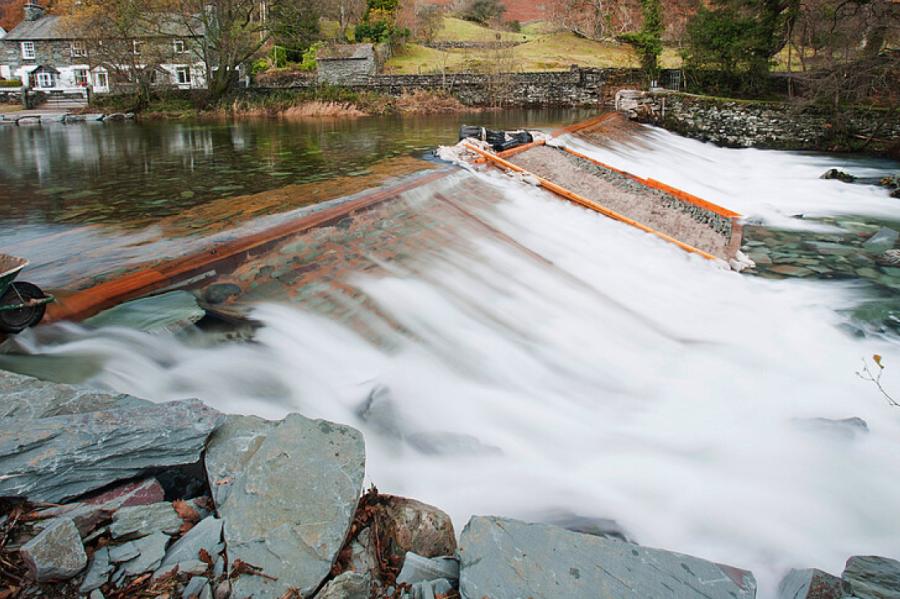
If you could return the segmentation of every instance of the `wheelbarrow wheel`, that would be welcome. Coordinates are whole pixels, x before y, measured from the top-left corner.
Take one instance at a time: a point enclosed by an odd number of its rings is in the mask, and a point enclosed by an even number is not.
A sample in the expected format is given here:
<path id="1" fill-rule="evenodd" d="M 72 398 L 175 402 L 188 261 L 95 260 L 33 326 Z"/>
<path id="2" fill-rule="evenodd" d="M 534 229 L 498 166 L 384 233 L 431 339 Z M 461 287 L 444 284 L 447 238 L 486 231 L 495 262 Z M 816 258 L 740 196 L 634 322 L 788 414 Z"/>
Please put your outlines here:
<path id="1" fill-rule="evenodd" d="M 0 331 L 8 333 L 18 333 L 39 323 L 45 314 L 47 304 L 41 304 L 13 310 L 0 311 Z M 46 297 L 42 290 L 35 285 L 27 282 L 20 281 L 12 283 L 0 299 L 0 306 L 20 304 L 33 299 L 42 299 Z"/>

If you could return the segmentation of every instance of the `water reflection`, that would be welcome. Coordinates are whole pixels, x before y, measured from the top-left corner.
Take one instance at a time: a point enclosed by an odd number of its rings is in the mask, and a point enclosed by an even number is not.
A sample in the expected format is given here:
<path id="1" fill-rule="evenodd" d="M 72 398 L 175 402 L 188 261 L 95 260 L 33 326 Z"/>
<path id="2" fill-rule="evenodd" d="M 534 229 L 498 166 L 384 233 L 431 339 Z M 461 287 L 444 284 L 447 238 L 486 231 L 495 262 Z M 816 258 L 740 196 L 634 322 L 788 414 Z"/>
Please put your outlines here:
<path id="1" fill-rule="evenodd" d="M 453 140 L 459 125 L 465 122 L 495 127 L 545 127 L 584 118 L 585 111 L 561 110 L 513 110 L 501 112 L 330 120 L 293 121 L 257 120 L 237 122 L 165 122 L 59 125 L 36 127 L 8 127 L 0 130 L 0 224 L 39 223 L 124 223 L 168 216 L 214 199 L 268 190 L 286 185 L 366 173 L 370 164 L 388 157 L 419 152 Z"/>

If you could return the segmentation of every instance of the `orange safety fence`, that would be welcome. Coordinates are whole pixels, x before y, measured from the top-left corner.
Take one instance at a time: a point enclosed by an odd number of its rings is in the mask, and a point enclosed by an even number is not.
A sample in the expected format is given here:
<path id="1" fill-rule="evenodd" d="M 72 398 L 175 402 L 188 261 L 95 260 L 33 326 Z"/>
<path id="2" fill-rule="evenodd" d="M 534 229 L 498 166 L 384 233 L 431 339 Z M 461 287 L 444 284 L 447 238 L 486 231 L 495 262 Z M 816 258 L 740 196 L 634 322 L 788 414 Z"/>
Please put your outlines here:
<path id="1" fill-rule="evenodd" d="M 581 196 L 546 179 L 537 176 L 523 168 L 511 163 L 499 156 L 485 151 L 469 143 L 464 143 L 466 148 L 477 153 L 490 162 L 498 166 L 533 177 L 537 180 L 542 187 L 572 202 L 651 234 L 671 243 L 690 253 L 694 253 L 710 260 L 720 260 L 716 256 L 685 243 L 612 210 L 593 200 Z"/>

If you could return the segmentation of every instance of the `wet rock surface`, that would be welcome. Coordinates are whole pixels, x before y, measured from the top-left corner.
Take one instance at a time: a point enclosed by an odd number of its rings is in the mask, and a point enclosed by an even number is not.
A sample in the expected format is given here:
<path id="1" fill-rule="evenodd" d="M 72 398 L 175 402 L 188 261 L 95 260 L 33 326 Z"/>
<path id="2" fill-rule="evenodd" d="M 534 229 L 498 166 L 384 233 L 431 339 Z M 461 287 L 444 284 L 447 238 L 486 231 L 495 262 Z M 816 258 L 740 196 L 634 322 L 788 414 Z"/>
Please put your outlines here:
<path id="1" fill-rule="evenodd" d="M 849 585 L 853 597 L 860 599 L 895 599 L 900 597 L 900 561 L 885 557 L 873 556 L 852 556 L 847 562 L 841 578 Z"/>
<path id="2" fill-rule="evenodd" d="M 294 587 L 305 596 L 313 593 L 328 575 L 347 534 L 362 487 L 365 457 L 363 441 L 360 432 L 345 426 L 292 415 L 275 424 L 234 417 L 212 437 L 206 454 L 211 488 L 228 483 L 227 495 L 217 494 L 216 505 L 224 521 L 224 536 L 235 577 L 231 584 L 235 596 L 278 597 Z M 240 559 L 265 575 L 239 575 L 234 566 Z M 235 460 L 234 446 L 244 448 Z"/>
<path id="3" fill-rule="evenodd" d="M 847 588 L 844 582 L 839 578 L 818 569 L 805 569 L 801 570 L 791 570 L 782 580 L 778 588 L 777 599 L 842 599 L 847 596 L 845 592 Z"/>
<path id="4" fill-rule="evenodd" d="M 75 576 L 85 568 L 87 560 L 77 528 L 72 520 L 67 518 L 59 518 L 52 521 L 37 536 L 21 547 L 20 554 L 36 580 L 42 582 L 66 580 Z"/>
<path id="5" fill-rule="evenodd" d="M 462 533 L 460 540 L 460 592 L 465 598 L 496 599 L 511 597 L 593 597 L 603 599 L 637 599 L 674 598 L 739 599 L 755 597 L 756 582 L 749 572 L 684 555 L 569 531 L 552 526 L 491 517 L 473 517 Z"/>
<path id="6" fill-rule="evenodd" d="M 857 332 L 900 332 L 900 235 L 894 225 L 882 225 L 860 222 L 849 217 L 840 219 L 828 217 L 815 220 L 815 224 L 831 227 L 835 231 L 821 232 L 783 231 L 756 226 L 745 226 L 742 250 L 757 265 L 745 273 L 773 279 L 789 278 L 860 281 L 870 284 L 870 298 L 848 312 L 853 330 Z"/>
<path id="7" fill-rule="evenodd" d="M 199 459 L 208 435 L 220 423 L 221 415 L 197 400 L 184 400 L 138 407 L 110 408 L 82 413 L 34 419 L 24 428 L 17 418 L 0 418 L 0 471 L 7 473 L 7 477 L 0 480 L 0 495 L 26 496 L 32 500 L 55 502 L 82 495 L 119 481 L 136 477 L 149 470 L 193 463 Z"/>

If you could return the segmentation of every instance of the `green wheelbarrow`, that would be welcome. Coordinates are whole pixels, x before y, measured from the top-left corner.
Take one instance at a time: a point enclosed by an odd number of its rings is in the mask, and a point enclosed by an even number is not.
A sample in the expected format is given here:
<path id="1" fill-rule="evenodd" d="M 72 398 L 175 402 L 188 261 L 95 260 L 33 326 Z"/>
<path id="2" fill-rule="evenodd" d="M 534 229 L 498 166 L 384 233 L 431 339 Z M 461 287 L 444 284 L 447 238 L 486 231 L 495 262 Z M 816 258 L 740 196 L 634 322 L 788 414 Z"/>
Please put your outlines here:
<path id="1" fill-rule="evenodd" d="M 33 284 L 21 281 L 14 282 L 18 275 L 29 262 L 24 259 L 0 253 L 0 332 L 15 334 L 38 324 L 44 316 L 47 304 L 54 301 L 54 297 L 43 292 L 40 288 Z"/>

